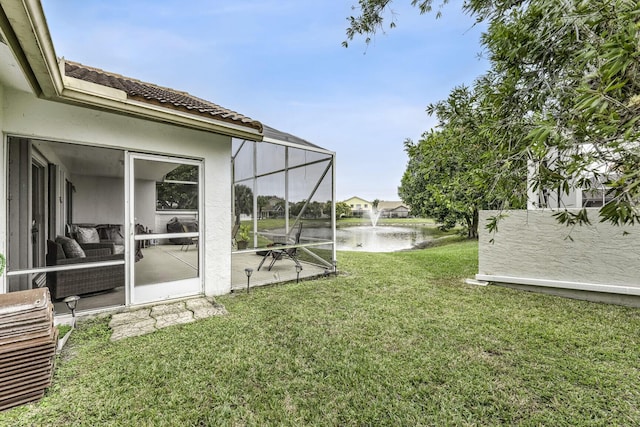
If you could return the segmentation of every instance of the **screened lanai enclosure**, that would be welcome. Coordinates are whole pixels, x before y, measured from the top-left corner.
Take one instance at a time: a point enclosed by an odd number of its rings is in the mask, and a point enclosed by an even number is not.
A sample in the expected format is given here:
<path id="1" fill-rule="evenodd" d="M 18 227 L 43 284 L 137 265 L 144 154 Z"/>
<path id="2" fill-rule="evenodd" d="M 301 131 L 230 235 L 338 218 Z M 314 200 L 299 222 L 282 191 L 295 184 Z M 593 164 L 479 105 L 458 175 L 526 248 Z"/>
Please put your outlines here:
<path id="1" fill-rule="evenodd" d="M 232 275 L 233 289 L 292 280 L 336 272 L 335 233 L 335 154 L 300 138 L 265 126 L 263 141 L 234 140 L 232 155 L 233 188 L 232 219 L 233 270 Z"/>

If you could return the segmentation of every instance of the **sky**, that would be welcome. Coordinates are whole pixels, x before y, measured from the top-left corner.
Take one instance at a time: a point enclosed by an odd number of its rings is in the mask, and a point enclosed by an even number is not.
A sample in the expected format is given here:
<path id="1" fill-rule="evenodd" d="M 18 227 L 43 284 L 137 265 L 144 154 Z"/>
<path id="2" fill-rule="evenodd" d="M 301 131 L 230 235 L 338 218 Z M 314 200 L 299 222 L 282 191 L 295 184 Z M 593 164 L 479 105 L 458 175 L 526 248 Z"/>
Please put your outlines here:
<path id="1" fill-rule="evenodd" d="M 453 87 L 470 84 L 488 69 L 488 62 L 482 55 L 480 36 L 483 28 L 461 10 L 461 0 L 452 0 L 442 10 L 442 18 L 436 19 L 434 14 L 421 15 L 407 0 L 395 0 L 391 5 L 397 27 L 374 35 L 368 46 L 364 37 L 356 37 L 346 49 L 341 43 L 346 39 L 347 17 L 356 13 L 352 8 L 357 0 L 236 0 L 230 1 L 184 0 L 41 0 L 57 56 L 129 77 L 190 93 L 336 152 L 337 201 L 356 196 L 369 200 L 400 200 L 397 191 L 408 160 L 404 148 L 406 138 L 416 141 L 437 122 L 425 112 L 427 105 L 445 99 Z"/>

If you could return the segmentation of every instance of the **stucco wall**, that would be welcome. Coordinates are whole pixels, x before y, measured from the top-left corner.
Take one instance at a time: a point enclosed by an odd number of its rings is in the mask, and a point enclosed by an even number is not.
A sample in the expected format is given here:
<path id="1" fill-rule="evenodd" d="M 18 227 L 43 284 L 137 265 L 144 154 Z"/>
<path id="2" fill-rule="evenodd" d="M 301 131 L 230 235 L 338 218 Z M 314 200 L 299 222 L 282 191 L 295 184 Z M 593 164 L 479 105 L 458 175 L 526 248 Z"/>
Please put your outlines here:
<path id="1" fill-rule="evenodd" d="M 156 214 L 156 182 L 154 181 L 137 179 L 135 183 L 135 196 L 136 200 L 135 217 L 135 222 L 142 225 L 147 228 L 151 228 L 157 232 L 164 232 L 164 230 L 159 230 L 155 228 Z"/>
<path id="2" fill-rule="evenodd" d="M 124 180 L 119 178 L 96 177 L 86 176 L 77 176 L 73 175 L 70 177 L 77 191 L 74 196 L 74 214 L 73 212 L 74 223 L 113 224 L 122 224 L 124 211 Z"/>
<path id="3" fill-rule="evenodd" d="M 204 175 L 203 190 L 205 195 L 204 210 L 200 219 L 207 226 L 203 228 L 204 240 L 200 246 L 204 253 L 204 285 L 206 295 L 217 295 L 231 292 L 231 249 L 230 245 L 231 219 L 231 187 L 230 178 L 231 138 L 220 135 L 159 123 L 147 121 L 126 116 L 38 99 L 29 94 L 5 88 L 3 102 L 4 120 L 0 123 L 5 134 L 63 142 L 87 144 L 131 150 L 136 152 L 177 156 L 204 160 Z M 0 157 L 0 188 L 5 189 L 5 159 Z M 6 225 L 3 220 L 0 224 L 0 247 L 5 248 Z M 5 196 L 1 198 L 0 211 L 6 212 Z M 3 156 L 7 142 L 3 141 L 3 149 L 0 156 Z"/>
<path id="4" fill-rule="evenodd" d="M 590 217 L 593 225 L 570 228 L 558 223 L 549 210 L 507 211 L 506 217 L 499 222 L 497 234 L 491 235 L 483 226 L 488 218 L 499 213 L 494 211 L 482 211 L 480 215 L 479 260 L 479 270 L 478 279 L 596 291 L 640 295 L 640 230 L 636 227 L 619 227 L 598 222 L 598 211 L 594 209 Z M 495 243 L 489 242 L 492 237 Z"/>

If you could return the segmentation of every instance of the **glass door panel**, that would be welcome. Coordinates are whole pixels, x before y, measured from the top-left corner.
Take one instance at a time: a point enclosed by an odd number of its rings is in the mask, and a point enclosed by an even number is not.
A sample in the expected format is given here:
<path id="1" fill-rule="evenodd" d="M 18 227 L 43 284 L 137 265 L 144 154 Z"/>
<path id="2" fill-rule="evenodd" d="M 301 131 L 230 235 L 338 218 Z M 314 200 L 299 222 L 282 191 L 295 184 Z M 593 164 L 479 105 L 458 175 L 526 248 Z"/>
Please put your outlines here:
<path id="1" fill-rule="evenodd" d="M 126 304 L 125 267 L 125 215 L 124 152 L 120 150 L 8 136 L 8 201 L 6 214 L 8 229 L 7 293 L 47 286 L 57 315 L 70 312 L 63 300 L 69 296 L 81 296 L 76 309 L 82 311 L 122 305 Z"/>
<path id="2" fill-rule="evenodd" d="M 200 269 L 201 261 L 199 217 L 201 204 L 200 162 L 166 157 L 131 154 L 132 178 L 130 185 L 130 193 L 132 197 L 131 250 L 132 280 L 133 286 L 132 299 L 135 304 L 199 294 L 202 290 Z"/>

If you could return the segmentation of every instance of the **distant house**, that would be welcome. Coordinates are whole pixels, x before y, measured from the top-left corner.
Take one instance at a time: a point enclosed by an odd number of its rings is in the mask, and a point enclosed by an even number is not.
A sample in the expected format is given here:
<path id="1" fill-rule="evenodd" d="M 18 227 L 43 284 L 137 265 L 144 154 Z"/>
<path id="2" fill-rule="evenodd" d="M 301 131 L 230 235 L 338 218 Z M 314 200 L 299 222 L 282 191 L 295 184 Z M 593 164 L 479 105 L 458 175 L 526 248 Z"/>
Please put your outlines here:
<path id="1" fill-rule="evenodd" d="M 280 197 L 272 196 L 266 200 L 266 204 L 263 206 L 259 206 L 259 219 L 280 218 L 284 217 L 285 213 L 284 207 L 286 203 L 284 199 Z"/>
<path id="2" fill-rule="evenodd" d="M 400 201 L 380 201 L 377 206 L 377 210 L 381 212 L 381 217 L 388 218 L 407 218 L 409 215 L 409 208 Z"/>
<path id="3" fill-rule="evenodd" d="M 371 213 L 373 209 L 372 202 L 366 200 L 356 196 L 347 199 L 343 201 L 351 208 L 351 213 L 353 216 L 360 217 L 367 215 Z"/>

